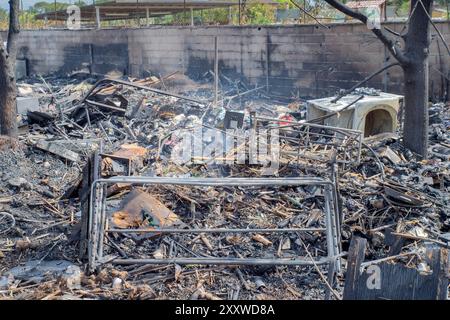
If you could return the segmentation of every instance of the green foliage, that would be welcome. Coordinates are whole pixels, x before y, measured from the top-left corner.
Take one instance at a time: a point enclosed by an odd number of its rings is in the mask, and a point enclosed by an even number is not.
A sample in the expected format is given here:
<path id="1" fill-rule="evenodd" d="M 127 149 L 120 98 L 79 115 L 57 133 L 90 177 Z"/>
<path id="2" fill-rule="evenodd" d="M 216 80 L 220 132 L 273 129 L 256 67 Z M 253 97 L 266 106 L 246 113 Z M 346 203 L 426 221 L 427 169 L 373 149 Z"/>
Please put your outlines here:
<path id="1" fill-rule="evenodd" d="M 6 10 L 1 8 L 0 9 L 0 20 L 7 19 L 8 15 Z"/>
<path id="2" fill-rule="evenodd" d="M 27 12 L 38 14 L 42 13 L 49 12 L 58 11 L 68 9 L 66 8 L 72 4 L 59 2 L 53 2 L 41 1 L 33 5 Z M 75 4 L 81 6 L 85 6 L 86 2 L 85 1 L 81 1 L 81 2 L 76 1 Z"/>
<path id="3" fill-rule="evenodd" d="M 0 9 L 0 30 L 5 30 L 7 28 L 8 20 L 8 15 L 7 11 L 1 8 Z M 0 39 L 1 41 L 1 37 Z"/>
<path id="4" fill-rule="evenodd" d="M 296 8 L 290 0 L 273 0 L 280 4 L 277 6 L 269 5 L 260 3 L 256 0 L 248 0 L 242 11 L 236 6 L 230 8 L 221 8 L 197 11 L 194 12 L 194 22 L 197 26 L 201 24 L 206 25 L 232 24 L 237 25 L 239 22 L 239 11 L 241 14 L 241 24 L 254 25 L 264 25 L 276 23 L 276 14 L 277 8 L 282 9 L 292 9 Z M 53 0 L 38 1 L 34 6 L 27 10 L 20 13 L 20 23 L 23 28 L 38 28 L 43 27 L 43 21 L 35 20 L 35 15 L 40 13 L 51 12 L 55 10 L 55 4 Z M 301 7 L 305 6 L 306 10 L 323 22 L 327 22 L 335 20 L 340 15 L 323 0 L 293 0 Z M 155 24 L 162 24 L 189 25 L 191 22 L 191 12 L 189 10 L 173 15 L 169 15 L 151 19 Z M 396 6 L 397 15 L 408 15 L 411 0 L 387 0 L 388 4 Z M 121 20 L 104 22 L 109 26 L 128 27 L 134 27 L 138 26 L 137 19 L 131 20 Z M 8 15 L 6 10 L 0 8 L 0 29 L 6 29 L 8 24 Z M 301 12 L 299 21 L 302 23 L 316 23 L 313 19 L 302 13 Z M 70 4 L 64 3 L 60 0 L 56 2 L 56 10 L 65 10 Z M 92 0 L 73 0 L 72 3 L 81 6 L 92 4 Z M 449 0 L 435 0 L 435 2 L 445 8 Z M 111 0 L 96 0 L 97 5 Z M 354 0 L 339 0 L 345 3 Z M 141 23 L 145 24 L 145 20 Z"/>
<path id="5" fill-rule="evenodd" d="M 273 6 L 262 4 L 258 4 L 250 6 L 245 10 L 244 17 L 244 23 L 251 24 L 261 25 L 274 23 L 276 14 L 276 8 Z"/>

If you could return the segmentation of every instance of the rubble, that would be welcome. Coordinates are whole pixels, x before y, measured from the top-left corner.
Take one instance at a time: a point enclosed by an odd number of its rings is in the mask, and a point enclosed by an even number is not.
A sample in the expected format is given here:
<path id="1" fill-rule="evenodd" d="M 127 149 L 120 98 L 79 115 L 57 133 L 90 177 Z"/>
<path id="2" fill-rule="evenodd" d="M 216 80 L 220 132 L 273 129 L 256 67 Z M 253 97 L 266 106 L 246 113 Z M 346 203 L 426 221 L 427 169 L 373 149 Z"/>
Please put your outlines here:
<path id="1" fill-rule="evenodd" d="M 130 79 L 115 81 L 91 79 L 58 78 L 32 79 L 19 85 L 21 95 L 38 97 L 40 108 L 24 116 L 18 149 L 0 151 L 0 223 L 0 273 L 0 297 L 51 299 L 151 299 L 157 298 L 182 299 L 322 299 L 329 295 L 335 299 L 342 297 L 345 281 L 342 270 L 334 280 L 326 278 L 330 275 L 328 265 L 237 265 L 239 259 L 292 260 L 304 256 L 309 262 L 326 256 L 327 243 L 319 231 L 327 228 L 323 215 L 327 208 L 325 192 L 315 185 L 285 186 L 268 184 L 260 187 L 224 185 L 201 186 L 144 183 L 138 186 L 118 178 L 170 177 L 174 179 L 225 178 L 256 178 L 262 175 L 261 165 L 245 162 L 240 164 L 212 163 L 218 154 L 201 157 L 181 165 L 170 159 L 185 135 L 199 125 L 216 133 L 231 128 L 278 128 L 281 137 L 280 167 L 272 178 L 311 177 L 336 181 L 340 227 L 340 260 L 344 262 L 353 235 L 357 234 L 367 239 L 366 261 L 377 261 L 388 257 L 397 263 L 424 271 L 425 243 L 430 242 L 448 249 L 450 226 L 450 133 L 449 105 L 437 104 L 430 107 L 430 158 L 424 161 L 401 145 L 400 132 L 378 134 L 360 141 L 358 133 L 307 122 L 305 103 L 297 100 L 282 104 L 262 90 L 221 78 L 224 96 L 218 107 L 211 104 L 214 94 L 210 87 L 192 83 L 178 73 L 162 78 Z M 105 234 L 103 246 L 104 255 L 92 274 L 79 256 L 79 245 L 83 240 L 82 221 L 86 216 L 90 188 L 94 179 L 118 179 L 104 190 L 106 227 L 113 231 Z M 205 265 L 175 262 L 193 258 L 231 262 Z M 160 264 L 135 264 L 136 259 L 155 259 L 173 262 Z M 279 228 L 307 228 L 308 232 L 289 231 L 285 233 L 267 232 Z M 224 159 L 238 152 L 237 146 L 220 155 Z M 118 265 L 112 262 L 128 260 L 132 262 Z M 66 261 L 54 269 L 55 261 Z M 356 93 L 369 95 L 368 89 Z"/>
<path id="2" fill-rule="evenodd" d="M 120 210 L 112 213 L 111 224 L 115 227 L 123 229 L 130 228 L 142 228 L 147 229 L 153 227 L 166 227 L 180 225 L 182 224 L 177 215 L 175 214 L 154 197 L 148 193 L 143 192 L 139 190 L 132 190 L 124 200 Z"/>
<path id="3" fill-rule="evenodd" d="M 71 262 L 63 260 L 49 261 L 42 261 L 32 260 L 27 262 L 24 266 L 18 266 L 13 268 L 6 273 L 6 276 L 12 276 L 13 279 L 26 280 L 37 283 L 37 282 L 41 282 L 48 276 L 59 276 L 63 275 L 67 270 L 68 274 L 73 274 L 73 269 L 79 268 L 73 265 Z"/>

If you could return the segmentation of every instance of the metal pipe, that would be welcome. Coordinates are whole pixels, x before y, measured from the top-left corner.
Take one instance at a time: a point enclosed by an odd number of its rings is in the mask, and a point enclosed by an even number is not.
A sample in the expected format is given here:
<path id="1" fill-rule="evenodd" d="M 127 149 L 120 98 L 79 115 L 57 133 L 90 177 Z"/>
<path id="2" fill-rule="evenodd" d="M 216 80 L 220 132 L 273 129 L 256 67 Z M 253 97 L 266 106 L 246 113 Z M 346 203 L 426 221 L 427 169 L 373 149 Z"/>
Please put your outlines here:
<path id="1" fill-rule="evenodd" d="M 216 186 L 287 186 L 314 185 L 319 185 L 323 186 L 328 185 L 332 185 L 332 181 L 317 177 L 280 178 L 184 178 L 162 177 L 128 176 L 117 176 L 106 179 L 104 178 L 93 181 L 92 188 L 94 188 L 97 183 L 107 183 L 111 184 L 118 183 L 143 184 L 177 185 Z"/>
<path id="2" fill-rule="evenodd" d="M 216 35 L 214 38 L 214 48 L 215 52 L 214 59 L 214 106 L 217 106 L 218 100 L 218 94 L 219 80 L 219 76 L 218 57 L 218 38 Z"/>
<path id="3" fill-rule="evenodd" d="M 326 230 L 326 228 L 290 228 L 282 229 L 278 228 L 266 229 L 230 229 L 226 228 L 210 229 L 167 229 L 110 229 L 105 232 L 112 233 L 273 233 L 296 232 L 321 232 Z"/>
<path id="4" fill-rule="evenodd" d="M 189 101 L 197 103 L 197 104 L 206 105 L 206 103 L 197 99 L 192 98 L 177 94 L 168 92 L 161 90 L 140 85 L 130 82 L 117 79 L 109 79 L 105 78 L 105 79 L 100 80 L 91 88 L 83 99 L 82 102 L 83 103 L 87 100 L 92 93 L 100 84 L 107 83 L 115 83 L 134 87 L 140 89 L 145 90 L 159 94 L 167 96 L 170 96 Z"/>
<path id="5" fill-rule="evenodd" d="M 140 184 L 181 185 L 214 186 L 251 186 L 255 187 L 260 186 L 284 186 L 315 185 L 329 188 L 334 186 L 332 181 L 317 177 L 272 178 L 178 178 L 166 177 L 118 176 L 106 179 L 98 179 L 93 182 L 91 186 L 89 213 L 90 235 L 94 234 L 97 229 L 97 224 L 94 226 L 92 222 L 96 222 L 101 217 L 102 213 L 97 214 L 98 210 L 94 210 L 94 195 L 98 189 L 98 184 L 102 183 L 107 184 L 121 183 Z M 186 264 L 221 264 L 228 265 L 232 264 L 255 265 L 306 265 L 304 260 L 262 259 L 221 259 L 223 258 L 194 260 L 196 259 L 185 259 L 136 259 L 116 260 L 116 263 L 127 264 L 165 264 L 169 263 Z M 99 235 L 100 238 L 94 239 L 94 243 L 90 242 L 88 249 L 89 251 L 89 268 L 92 272 L 98 264 L 97 258 L 103 254 L 97 252 L 98 241 L 102 241 L 102 235 Z M 333 231 L 329 230 L 331 226 L 327 225 L 327 236 L 333 235 Z M 326 215 L 334 215 L 334 212 L 327 211 Z M 328 249 L 334 253 L 334 248 L 329 246 Z M 330 262 L 330 256 L 324 263 Z M 313 265 L 313 262 L 305 262 L 308 264 Z M 331 221 L 330 216 L 327 221 Z M 104 231 L 104 228 L 98 231 Z M 321 264 L 321 262 L 315 264 Z"/>
<path id="6" fill-rule="evenodd" d="M 285 123 L 289 123 L 292 125 L 279 126 L 278 128 L 290 127 L 295 126 L 305 126 L 315 128 L 334 130 L 340 132 L 349 133 L 362 134 L 362 132 L 358 130 L 354 130 L 352 129 L 335 127 L 317 124 L 304 122 L 293 121 L 281 119 L 265 117 L 257 116 L 255 118 L 256 120 L 265 121 L 275 122 L 279 123 L 281 122 Z"/>
<path id="7" fill-rule="evenodd" d="M 325 258 L 315 261 L 299 259 L 265 259 L 247 258 L 243 259 L 239 258 L 173 258 L 169 259 L 115 259 L 110 263 L 123 265 L 146 264 L 163 264 L 196 265 L 237 265 L 295 265 L 319 265 L 331 263 L 331 258 Z"/>
<path id="8" fill-rule="evenodd" d="M 124 113 L 126 112 L 126 109 L 124 109 L 117 107 L 102 103 L 90 100 L 85 100 L 86 103 L 92 105 L 116 111 Z"/>

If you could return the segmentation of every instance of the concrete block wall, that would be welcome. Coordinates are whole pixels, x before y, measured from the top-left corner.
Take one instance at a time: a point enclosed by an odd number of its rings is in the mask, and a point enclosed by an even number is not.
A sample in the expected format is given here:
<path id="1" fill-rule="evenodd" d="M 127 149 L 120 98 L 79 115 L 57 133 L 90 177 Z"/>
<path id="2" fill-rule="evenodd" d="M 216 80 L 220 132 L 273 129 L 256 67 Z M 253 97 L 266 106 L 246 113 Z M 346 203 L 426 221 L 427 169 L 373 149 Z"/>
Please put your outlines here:
<path id="1" fill-rule="evenodd" d="M 112 70 L 119 70 L 128 73 L 129 62 L 128 59 L 128 46 L 127 33 L 125 32 L 110 30 L 84 30 L 80 31 L 60 30 L 39 30 L 35 31 L 22 31 L 20 35 L 18 58 L 28 59 L 29 71 L 32 74 L 69 73 L 72 71 L 81 69 L 85 65 L 90 66 L 92 72 L 97 73 L 104 74 Z"/>
<path id="2" fill-rule="evenodd" d="M 219 48 L 219 72 L 231 78 L 240 78 L 253 84 L 265 85 L 268 80 L 272 93 L 315 97 L 334 94 L 337 90 L 350 87 L 381 67 L 389 54 L 379 40 L 363 24 L 336 24 L 327 29 L 313 25 L 291 26 L 234 26 L 200 27 L 158 26 L 138 29 L 92 30 L 71 31 L 67 30 L 57 30 L 22 31 L 19 57 L 28 59 L 31 73 L 69 72 L 80 68 L 84 64 L 90 64 L 93 72 L 103 74 L 115 69 L 135 76 L 141 76 L 147 71 L 163 75 L 179 70 L 194 79 L 201 79 L 206 72 L 213 69 L 214 59 L 214 37 L 218 36 Z M 430 87 L 433 93 L 440 93 L 447 84 L 440 72 L 448 76 L 450 68 L 450 60 L 443 46 L 435 36 L 431 46 L 430 65 Z M 375 77 L 367 85 L 395 93 L 403 93 L 401 68 L 395 67 L 386 73 Z M 450 42 L 450 23 L 436 23 L 449 44 Z M 403 24 L 390 23 L 389 27 L 394 30 L 401 31 Z"/>

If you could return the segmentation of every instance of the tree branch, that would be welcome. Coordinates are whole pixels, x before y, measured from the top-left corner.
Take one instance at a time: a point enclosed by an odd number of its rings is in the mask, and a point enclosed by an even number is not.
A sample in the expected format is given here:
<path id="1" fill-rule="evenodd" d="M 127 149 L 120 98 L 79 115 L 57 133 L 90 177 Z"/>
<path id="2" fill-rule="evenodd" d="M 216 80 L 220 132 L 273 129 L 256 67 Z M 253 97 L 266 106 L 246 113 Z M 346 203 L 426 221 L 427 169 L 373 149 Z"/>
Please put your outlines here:
<path id="1" fill-rule="evenodd" d="M 409 59 L 405 55 L 400 47 L 396 43 L 396 42 L 380 29 L 373 28 L 371 30 L 379 40 L 381 40 L 388 49 L 393 56 L 403 65 L 409 64 Z M 365 24 L 367 24 L 368 18 L 363 14 L 359 12 L 355 11 L 343 4 L 338 1 L 334 0 L 323 0 L 331 6 L 345 14 L 351 17 L 360 21 Z"/>
<path id="2" fill-rule="evenodd" d="M 312 15 L 307 11 L 299 5 L 293 0 L 290 0 L 290 2 L 300 10 L 313 19 L 321 26 L 327 29 L 329 29 L 331 28 L 321 23 L 317 18 Z"/>
<path id="3" fill-rule="evenodd" d="M 449 55 L 450 55 L 450 49 L 446 41 L 441 33 L 435 24 L 432 20 L 432 18 L 428 12 L 425 6 L 421 0 L 419 0 L 420 3 L 429 21 L 437 33 L 439 37 L 443 43 Z"/>
<path id="4" fill-rule="evenodd" d="M 398 37 L 402 37 L 403 36 L 399 33 L 393 30 L 386 26 L 383 28 L 390 33 Z"/>

